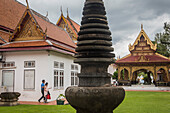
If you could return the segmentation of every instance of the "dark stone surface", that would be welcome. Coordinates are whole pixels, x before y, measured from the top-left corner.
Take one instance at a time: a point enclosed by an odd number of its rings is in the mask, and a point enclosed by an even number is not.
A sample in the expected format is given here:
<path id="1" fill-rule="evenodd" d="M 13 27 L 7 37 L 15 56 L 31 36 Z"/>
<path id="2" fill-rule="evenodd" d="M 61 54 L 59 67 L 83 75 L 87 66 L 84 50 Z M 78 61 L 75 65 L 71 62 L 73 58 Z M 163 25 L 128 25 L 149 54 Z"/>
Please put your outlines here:
<path id="1" fill-rule="evenodd" d="M 113 59 L 112 59 L 115 55 L 112 53 L 111 53 L 114 49 L 110 46 L 112 46 L 112 43 L 110 42 L 112 39 L 110 35 L 111 35 L 111 33 L 109 29 L 105 10 L 104 5 L 105 4 L 101 1 L 103 0 L 86 0 L 84 9 L 83 14 L 81 25 L 78 39 L 78 44 L 77 42 L 78 48 L 77 46 L 76 50 L 78 53 L 75 57 L 79 59 L 74 61 L 77 63 L 80 63 L 84 61 L 88 62 L 86 59 L 82 59 L 85 58 L 89 58 L 92 60 L 90 61 L 89 62 L 97 62 L 99 61 L 95 58 L 104 58 L 99 60 L 101 61 L 99 62 L 104 61 L 102 62 L 109 61 L 109 63 L 113 63 Z"/>
<path id="2" fill-rule="evenodd" d="M 114 109 L 122 102 L 124 98 L 125 92 L 122 88 L 114 87 L 68 87 L 66 91 L 66 95 L 67 99 L 72 106 L 76 109 L 77 109 L 77 113 L 113 113 L 113 109 Z"/>
<path id="3" fill-rule="evenodd" d="M 0 98 L 1 98 L 0 102 L 0 106 L 14 106 L 20 104 L 18 102 L 18 98 L 21 94 L 17 92 L 4 92 L 0 94 Z"/>
<path id="4" fill-rule="evenodd" d="M 76 50 L 77 54 L 75 56 L 76 59 L 73 61 L 81 65 L 81 73 L 78 74 L 79 79 L 79 83 L 78 87 L 68 87 L 65 93 L 67 99 L 71 105 L 72 106 L 77 110 L 77 113 L 112 113 L 115 108 L 123 101 L 125 94 L 125 92 L 123 88 L 111 87 L 111 76 L 108 72 L 107 74 L 107 69 L 110 64 L 114 62 L 113 58 L 114 58 L 115 54 L 110 52 L 114 52 L 113 51 L 111 40 L 112 40 L 108 25 L 104 4 L 102 0 L 86 0 L 84 9 L 83 10 L 83 15 L 81 24 L 80 31 L 78 34 L 78 41 Z"/>

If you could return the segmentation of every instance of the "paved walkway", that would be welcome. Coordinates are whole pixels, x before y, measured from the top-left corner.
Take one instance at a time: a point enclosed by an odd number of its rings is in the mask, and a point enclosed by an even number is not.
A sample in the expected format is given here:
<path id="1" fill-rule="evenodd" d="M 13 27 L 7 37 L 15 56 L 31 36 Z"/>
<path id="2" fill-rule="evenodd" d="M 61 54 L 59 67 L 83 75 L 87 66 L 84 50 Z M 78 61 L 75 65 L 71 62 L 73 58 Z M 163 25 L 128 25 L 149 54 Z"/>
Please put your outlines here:
<path id="1" fill-rule="evenodd" d="M 130 86 L 122 86 L 125 90 L 126 91 L 143 91 L 158 92 L 170 92 L 170 87 L 156 87 L 153 85 L 134 85 Z M 51 101 L 47 103 L 40 102 L 42 103 L 37 102 L 23 101 L 19 101 L 20 104 L 35 105 L 57 105 L 56 102 L 57 101 Z M 65 100 L 64 104 L 68 104 L 67 100 L 65 98 Z"/>
<path id="2" fill-rule="evenodd" d="M 41 102 L 37 102 L 27 101 L 19 101 L 20 104 L 33 105 L 57 105 L 56 101 L 48 101 L 48 103 Z M 64 104 L 68 104 L 68 102 L 65 98 L 64 100 L 65 100 Z"/>
<path id="3" fill-rule="evenodd" d="M 131 86 L 121 86 L 127 91 L 147 91 L 160 92 L 170 92 L 170 87 L 159 87 L 161 86 L 156 87 L 153 85 L 133 85 Z"/>

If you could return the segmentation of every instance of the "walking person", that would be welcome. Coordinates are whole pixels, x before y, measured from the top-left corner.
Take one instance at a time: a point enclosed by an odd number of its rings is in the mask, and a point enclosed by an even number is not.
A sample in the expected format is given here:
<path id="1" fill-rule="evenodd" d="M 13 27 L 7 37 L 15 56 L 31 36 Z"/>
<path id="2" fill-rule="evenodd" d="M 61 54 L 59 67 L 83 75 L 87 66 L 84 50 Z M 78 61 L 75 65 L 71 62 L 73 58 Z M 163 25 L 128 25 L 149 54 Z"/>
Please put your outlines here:
<path id="1" fill-rule="evenodd" d="M 45 101 L 43 102 L 47 103 L 47 99 L 49 99 L 52 97 L 48 98 L 47 97 L 47 95 L 50 96 L 49 89 L 50 89 L 52 88 L 48 88 L 48 82 L 46 82 L 44 88 Z"/>
<path id="2" fill-rule="evenodd" d="M 45 82 L 45 80 L 42 80 L 41 89 L 42 96 L 41 97 L 38 101 L 39 102 L 42 100 L 40 99 L 44 99 L 45 102 L 44 90 Z"/>

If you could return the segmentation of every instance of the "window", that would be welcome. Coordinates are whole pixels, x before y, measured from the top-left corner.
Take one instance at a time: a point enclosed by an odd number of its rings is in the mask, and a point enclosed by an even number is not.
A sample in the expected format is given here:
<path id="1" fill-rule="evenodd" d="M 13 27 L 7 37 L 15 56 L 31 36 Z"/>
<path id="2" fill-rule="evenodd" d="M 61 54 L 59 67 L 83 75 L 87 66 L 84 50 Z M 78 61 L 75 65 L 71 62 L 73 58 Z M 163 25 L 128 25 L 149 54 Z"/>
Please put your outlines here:
<path id="1" fill-rule="evenodd" d="M 64 63 L 60 63 L 60 69 L 64 69 Z"/>
<path id="2" fill-rule="evenodd" d="M 71 70 L 74 70 L 74 65 L 71 65 Z"/>
<path id="3" fill-rule="evenodd" d="M 64 71 L 62 70 L 60 70 L 60 88 L 64 86 Z"/>
<path id="4" fill-rule="evenodd" d="M 24 89 L 35 89 L 35 70 L 24 70 Z"/>
<path id="5" fill-rule="evenodd" d="M 13 86 L 14 78 L 14 71 L 8 70 L 3 70 L 2 79 L 2 86 L 6 86 L 9 87 Z"/>
<path id="6" fill-rule="evenodd" d="M 74 86 L 78 85 L 78 76 L 77 78 L 78 70 L 78 65 L 73 65 L 72 63 L 71 68 L 71 85 Z"/>
<path id="7" fill-rule="evenodd" d="M 54 61 L 54 88 L 61 89 L 59 88 L 64 88 L 64 63 Z"/>
<path id="8" fill-rule="evenodd" d="M 35 61 L 25 61 L 24 64 L 25 69 L 26 68 L 30 68 L 35 67 Z"/>
<path id="9" fill-rule="evenodd" d="M 57 88 L 59 87 L 58 83 L 59 85 L 58 77 L 59 79 L 59 71 L 58 70 L 54 70 L 54 87 Z"/>
<path id="10" fill-rule="evenodd" d="M 78 71 L 78 65 L 75 65 L 75 70 Z"/>
<path id="11" fill-rule="evenodd" d="M 59 62 L 54 61 L 54 68 L 59 68 Z"/>
<path id="12" fill-rule="evenodd" d="M 10 67 L 14 67 L 15 66 L 15 62 L 6 62 L 2 64 L 2 67 L 5 68 Z"/>

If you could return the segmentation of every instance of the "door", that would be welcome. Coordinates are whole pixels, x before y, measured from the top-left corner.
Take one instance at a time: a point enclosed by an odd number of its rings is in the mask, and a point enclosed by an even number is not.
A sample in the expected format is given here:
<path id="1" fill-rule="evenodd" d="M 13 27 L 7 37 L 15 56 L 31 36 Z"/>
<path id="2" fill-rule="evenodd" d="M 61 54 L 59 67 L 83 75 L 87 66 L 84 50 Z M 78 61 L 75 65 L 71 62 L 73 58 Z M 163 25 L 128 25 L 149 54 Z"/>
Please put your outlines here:
<path id="1" fill-rule="evenodd" d="M 11 92 L 15 91 L 14 90 L 14 75 L 15 71 L 13 70 L 3 70 L 2 73 L 2 86 L 5 86 L 3 87 L 7 89 L 4 89 L 4 91 Z"/>

